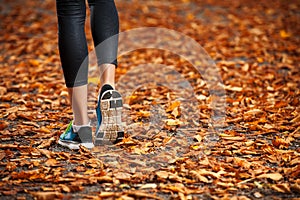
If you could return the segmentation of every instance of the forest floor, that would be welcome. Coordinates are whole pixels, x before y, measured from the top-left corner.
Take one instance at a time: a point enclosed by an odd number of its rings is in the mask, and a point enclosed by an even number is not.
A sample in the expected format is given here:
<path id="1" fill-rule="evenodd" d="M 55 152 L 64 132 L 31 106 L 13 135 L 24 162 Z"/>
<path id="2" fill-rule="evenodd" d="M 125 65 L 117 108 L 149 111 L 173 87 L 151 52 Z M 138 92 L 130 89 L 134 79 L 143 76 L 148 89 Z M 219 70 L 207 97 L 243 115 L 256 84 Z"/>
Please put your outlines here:
<path id="1" fill-rule="evenodd" d="M 2 0 L 0 6 L 0 78 L 0 199 L 191 199 L 300 199 L 300 193 L 300 38 L 300 1 L 269 0 L 209 1 L 187 0 L 160 1 L 116 0 L 120 22 L 120 51 L 116 76 L 116 86 L 123 96 L 124 101 L 123 116 L 126 138 L 119 144 L 96 147 L 92 151 L 82 148 L 78 151 L 73 151 L 60 146 L 58 142 L 59 135 L 65 130 L 72 116 L 59 58 L 57 20 L 54 0 L 20 1 Z M 94 109 L 96 104 L 99 81 L 95 64 L 95 56 L 91 52 L 89 76 L 89 115 L 94 126 L 96 122 Z M 93 49 L 89 20 L 89 11 L 87 7 L 86 33 L 89 50 Z"/>

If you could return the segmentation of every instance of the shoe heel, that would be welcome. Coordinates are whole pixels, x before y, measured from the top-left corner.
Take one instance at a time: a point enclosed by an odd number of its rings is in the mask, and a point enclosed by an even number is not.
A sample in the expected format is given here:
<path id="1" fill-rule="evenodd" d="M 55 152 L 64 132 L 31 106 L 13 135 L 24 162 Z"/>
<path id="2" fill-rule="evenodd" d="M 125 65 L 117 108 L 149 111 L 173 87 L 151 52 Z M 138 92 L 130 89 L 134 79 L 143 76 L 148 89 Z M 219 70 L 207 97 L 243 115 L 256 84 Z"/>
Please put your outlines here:
<path id="1" fill-rule="evenodd" d="M 107 92 L 103 94 L 100 105 L 102 117 L 102 122 L 100 126 L 97 131 L 94 142 L 96 146 L 100 145 L 109 144 L 115 144 L 123 140 L 124 136 L 124 133 L 122 125 L 122 113 L 123 103 L 121 95 L 116 91 L 107 91 Z"/>

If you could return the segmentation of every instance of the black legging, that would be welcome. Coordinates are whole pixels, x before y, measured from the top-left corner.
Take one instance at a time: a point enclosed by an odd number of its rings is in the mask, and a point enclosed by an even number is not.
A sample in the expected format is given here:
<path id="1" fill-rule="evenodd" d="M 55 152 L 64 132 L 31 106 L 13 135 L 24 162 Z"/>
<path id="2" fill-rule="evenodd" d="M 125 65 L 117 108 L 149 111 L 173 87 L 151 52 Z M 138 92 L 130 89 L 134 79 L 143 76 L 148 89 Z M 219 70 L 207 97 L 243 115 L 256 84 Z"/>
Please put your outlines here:
<path id="1" fill-rule="evenodd" d="M 65 81 L 67 87 L 74 87 L 87 84 L 88 68 L 88 51 L 85 32 L 86 4 L 85 0 L 56 0 L 56 4 L 58 21 L 59 41 L 59 50 Z M 89 7 L 91 12 L 91 26 L 93 39 L 96 50 L 98 65 L 109 63 L 117 65 L 117 57 L 118 39 L 117 35 L 119 32 L 119 22 L 117 10 L 113 0 L 88 0 Z"/>

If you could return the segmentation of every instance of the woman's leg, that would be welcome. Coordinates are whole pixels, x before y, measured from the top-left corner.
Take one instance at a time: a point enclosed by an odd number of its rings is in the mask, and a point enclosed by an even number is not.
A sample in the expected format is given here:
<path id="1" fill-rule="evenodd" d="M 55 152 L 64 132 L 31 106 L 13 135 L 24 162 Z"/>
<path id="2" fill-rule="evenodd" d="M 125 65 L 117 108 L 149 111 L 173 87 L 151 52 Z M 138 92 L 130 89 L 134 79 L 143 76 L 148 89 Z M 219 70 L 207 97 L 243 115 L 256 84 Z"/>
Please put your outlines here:
<path id="1" fill-rule="evenodd" d="M 89 0 L 89 4 L 91 12 L 91 22 L 92 34 L 96 51 L 97 56 L 98 64 L 100 68 L 100 77 L 101 87 L 106 84 L 110 84 L 113 88 L 115 84 L 115 70 L 117 63 L 118 36 L 119 30 L 119 20 L 117 10 L 115 4 L 113 0 Z"/>
<path id="2" fill-rule="evenodd" d="M 124 136 L 121 119 L 122 103 L 122 96 L 114 89 L 115 81 L 115 69 L 117 65 L 118 34 L 119 32 L 119 22 L 117 10 L 113 0 L 89 0 L 89 4 L 91 9 L 91 25 L 93 38 L 99 67 L 100 67 L 100 80 L 101 84 L 97 106 L 96 110 L 98 122 L 94 141 L 96 145 L 108 143 L 113 143 L 121 141 Z"/>
<path id="3" fill-rule="evenodd" d="M 88 64 L 88 51 L 84 27 L 85 25 L 86 11 L 86 7 L 85 0 L 56 0 L 58 22 L 59 38 L 59 49 L 62 67 L 66 84 L 68 88 L 69 96 L 71 103 L 73 111 L 74 117 L 74 125 L 85 125 L 89 123 L 87 112 L 87 86 Z"/>

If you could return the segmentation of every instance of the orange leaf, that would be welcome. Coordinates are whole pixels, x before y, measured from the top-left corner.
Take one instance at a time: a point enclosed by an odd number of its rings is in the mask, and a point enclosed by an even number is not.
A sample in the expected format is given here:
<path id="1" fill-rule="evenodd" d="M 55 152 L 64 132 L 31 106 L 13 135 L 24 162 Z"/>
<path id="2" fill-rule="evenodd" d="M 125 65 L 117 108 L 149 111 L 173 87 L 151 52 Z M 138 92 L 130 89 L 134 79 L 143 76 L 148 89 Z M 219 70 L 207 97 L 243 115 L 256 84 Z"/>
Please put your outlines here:
<path id="1" fill-rule="evenodd" d="M 54 159 L 51 158 L 49 159 L 45 162 L 46 167 L 47 166 L 54 167 L 55 166 L 59 166 L 60 165 L 58 161 Z"/>
<path id="2" fill-rule="evenodd" d="M 286 140 L 278 137 L 276 137 L 276 139 L 272 141 L 272 144 L 276 147 L 281 149 L 282 148 L 287 147 L 285 148 L 289 147 L 290 144 L 289 141 Z"/>
<path id="3" fill-rule="evenodd" d="M 280 30 L 280 36 L 283 38 L 288 38 L 292 35 L 290 33 L 285 31 L 286 30 Z"/>
<path id="4" fill-rule="evenodd" d="M 55 191 L 56 192 L 31 192 L 32 195 L 38 200 L 46 200 L 61 199 L 63 198 L 63 194 Z"/>
<path id="5" fill-rule="evenodd" d="M 292 192 L 290 190 L 289 184 L 286 183 L 280 184 L 273 185 L 270 187 L 278 192 L 284 193 L 288 193 Z"/>
<path id="6" fill-rule="evenodd" d="M 164 121 L 166 122 L 166 124 L 170 126 L 176 126 L 181 124 L 183 123 L 179 120 L 177 119 L 173 120 L 175 119 L 168 119 Z"/>
<path id="7" fill-rule="evenodd" d="M 279 173 L 271 173 L 267 174 L 262 174 L 257 177 L 258 178 L 269 178 L 273 180 L 278 181 L 282 179 L 284 177 Z"/>
<path id="8" fill-rule="evenodd" d="M 126 180 L 129 181 L 131 179 L 132 175 L 128 173 L 122 172 L 118 172 L 114 174 L 115 178 L 122 180 Z"/>
<path id="9" fill-rule="evenodd" d="M 176 107 L 172 112 L 171 114 L 176 118 L 179 116 L 180 116 L 180 111 L 179 107 Z"/>
<path id="10" fill-rule="evenodd" d="M 9 123 L 5 121 L 1 120 L 0 123 L 0 130 L 2 130 L 6 128 L 7 126 L 8 128 Z"/>
<path id="11" fill-rule="evenodd" d="M 208 183 L 209 183 L 209 181 L 206 177 L 201 175 L 196 171 L 193 170 L 189 172 L 192 174 L 190 175 L 195 176 L 196 179 L 201 182 Z"/>
<path id="12" fill-rule="evenodd" d="M 155 173 L 159 178 L 166 179 L 169 177 L 169 172 L 163 171 L 158 171 Z"/>
<path id="13" fill-rule="evenodd" d="M 174 101 L 176 102 L 172 102 L 168 107 L 166 110 L 166 112 L 171 112 L 176 108 L 180 106 L 180 101 Z"/>

